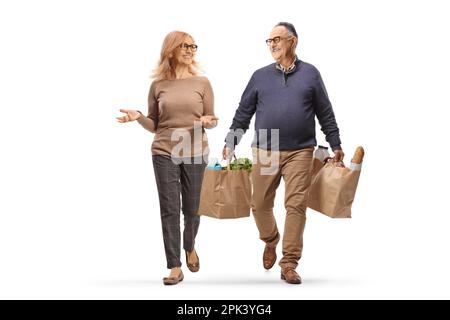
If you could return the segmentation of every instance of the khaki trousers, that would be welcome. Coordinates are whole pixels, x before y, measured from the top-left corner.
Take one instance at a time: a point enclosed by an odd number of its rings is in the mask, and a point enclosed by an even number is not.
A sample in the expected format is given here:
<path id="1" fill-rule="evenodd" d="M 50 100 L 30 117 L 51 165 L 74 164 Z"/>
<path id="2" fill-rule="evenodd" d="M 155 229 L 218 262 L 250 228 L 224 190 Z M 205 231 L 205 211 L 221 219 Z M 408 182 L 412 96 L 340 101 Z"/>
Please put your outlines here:
<path id="1" fill-rule="evenodd" d="M 303 246 L 303 235 L 306 219 L 306 213 L 307 194 L 311 179 L 312 159 L 314 147 L 289 151 L 269 151 L 253 148 L 253 158 L 252 179 L 253 185 L 252 208 L 253 215 L 260 234 L 260 239 L 270 246 L 276 246 L 280 238 L 273 210 L 276 191 L 283 177 L 285 185 L 285 203 L 286 215 L 282 247 L 283 256 L 279 263 L 282 268 L 296 268 L 301 257 Z"/>

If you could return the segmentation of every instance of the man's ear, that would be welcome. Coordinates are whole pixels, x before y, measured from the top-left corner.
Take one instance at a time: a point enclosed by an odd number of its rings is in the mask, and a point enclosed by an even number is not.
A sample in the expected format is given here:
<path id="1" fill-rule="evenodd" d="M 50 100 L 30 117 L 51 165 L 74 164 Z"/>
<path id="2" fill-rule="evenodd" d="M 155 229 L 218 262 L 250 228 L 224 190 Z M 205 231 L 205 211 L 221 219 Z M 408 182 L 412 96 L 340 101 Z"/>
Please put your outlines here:
<path id="1" fill-rule="evenodd" d="M 297 45 L 298 39 L 294 37 L 291 47 L 292 54 L 295 55 L 295 53 Z"/>
<path id="2" fill-rule="evenodd" d="M 298 41 L 298 39 L 294 37 L 293 40 L 293 42 L 291 48 L 294 50 L 296 48 Z"/>

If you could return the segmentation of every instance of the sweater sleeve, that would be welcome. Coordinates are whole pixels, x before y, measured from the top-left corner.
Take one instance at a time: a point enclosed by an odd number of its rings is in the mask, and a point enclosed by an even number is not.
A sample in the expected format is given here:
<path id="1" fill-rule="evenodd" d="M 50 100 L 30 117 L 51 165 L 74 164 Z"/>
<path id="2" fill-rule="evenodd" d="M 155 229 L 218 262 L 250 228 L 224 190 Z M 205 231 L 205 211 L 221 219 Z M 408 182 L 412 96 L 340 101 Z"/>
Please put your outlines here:
<path id="1" fill-rule="evenodd" d="M 212 87 L 208 79 L 206 77 L 205 79 L 205 84 L 203 98 L 203 115 L 209 115 L 214 116 L 214 96 Z"/>
<path id="2" fill-rule="evenodd" d="M 313 103 L 315 112 L 320 124 L 322 132 L 326 135 L 326 140 L 329 144 L 333 150 L 340 149 L 341 142 L 340 138 L 339 129 L 337 125 L 335 117 L 330 100 L 329 100 L 327 92 L 319 71 L 318 70 L 314 82 L 314 101 Z"/>
<path id="3" fill-rule="evenodd" d="M 255 74 L 253 74 L 243 93 L 238 107 L 235 113 L 230 130 L 225 139 L 226 145 L 230 149 L 234 150 L 235 146 L 239 143 L 243 135 L 249 127 L 250 122 L 256 110 L 257 103 L 258 99 L 257 90 L 255 84 Z"/>
<path id="4" fill-rule="evenodd" d="M 148 99 L 148 113 L 147 118 L 151 119 L 153 121 L 154 125 L 154 129 L 156 130 L 158 125 L 158 103 L 156 95 L 156 86 L 155 82 L 152 82 L 149 92 Z"/>

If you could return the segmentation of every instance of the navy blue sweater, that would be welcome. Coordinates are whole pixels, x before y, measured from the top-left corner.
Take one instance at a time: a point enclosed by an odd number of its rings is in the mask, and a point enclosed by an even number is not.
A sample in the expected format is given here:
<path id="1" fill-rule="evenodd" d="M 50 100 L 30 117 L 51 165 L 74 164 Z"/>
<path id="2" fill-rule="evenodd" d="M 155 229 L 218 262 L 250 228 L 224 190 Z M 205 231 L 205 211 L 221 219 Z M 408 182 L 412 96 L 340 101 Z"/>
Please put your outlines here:
<path id="1" fill-rule="evenodd" d="M 225 141 L 227 146 L 232 149 L 237 145 L 248 128 L 252 117 L 256 112 L 255 134 L 252 146 L 267 150 L 297 150 L 317 145 L 315 134 L 315 117 L 316 115 L 328 142 L 333 150 L 340 149 L 340 137 L 333 110 L 319 72 L 314 66 L 297 59 L 295 69 L 290 73 L 285 73 L 277 68 L 275 62 L 254 72 L 243 94 L 228 134 Z M 278 133 L 279 139 L 275 138 Z"/>

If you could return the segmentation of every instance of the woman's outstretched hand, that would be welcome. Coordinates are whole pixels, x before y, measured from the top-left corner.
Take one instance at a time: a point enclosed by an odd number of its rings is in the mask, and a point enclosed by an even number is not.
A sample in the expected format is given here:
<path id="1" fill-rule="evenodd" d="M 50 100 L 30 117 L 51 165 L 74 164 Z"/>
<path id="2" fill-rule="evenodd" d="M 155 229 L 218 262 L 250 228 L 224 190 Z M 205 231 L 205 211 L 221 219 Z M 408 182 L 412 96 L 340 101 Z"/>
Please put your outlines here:
<path id="1" fill-rule="evenodd" d="M 209 115 L 205 115 L 200 118 L 200 120 L 202 123 L 203 127 L 208 128 L 212 128 L 216 126 L 217 124 L 217 120 L 219 120 L 219 118 L 215 116 Z"/>
<path id="2" fill-rule="evenodd" d="M 125 113 L 126 114 L 120 117 L 116 117 L 120 123 L 124 123 L 137 120 L 138 119 L 142 116 L 142 113 L 138 112 L 140 111 L 134 110 L 120 109 L 119 111 L 123 113 Z"/>

